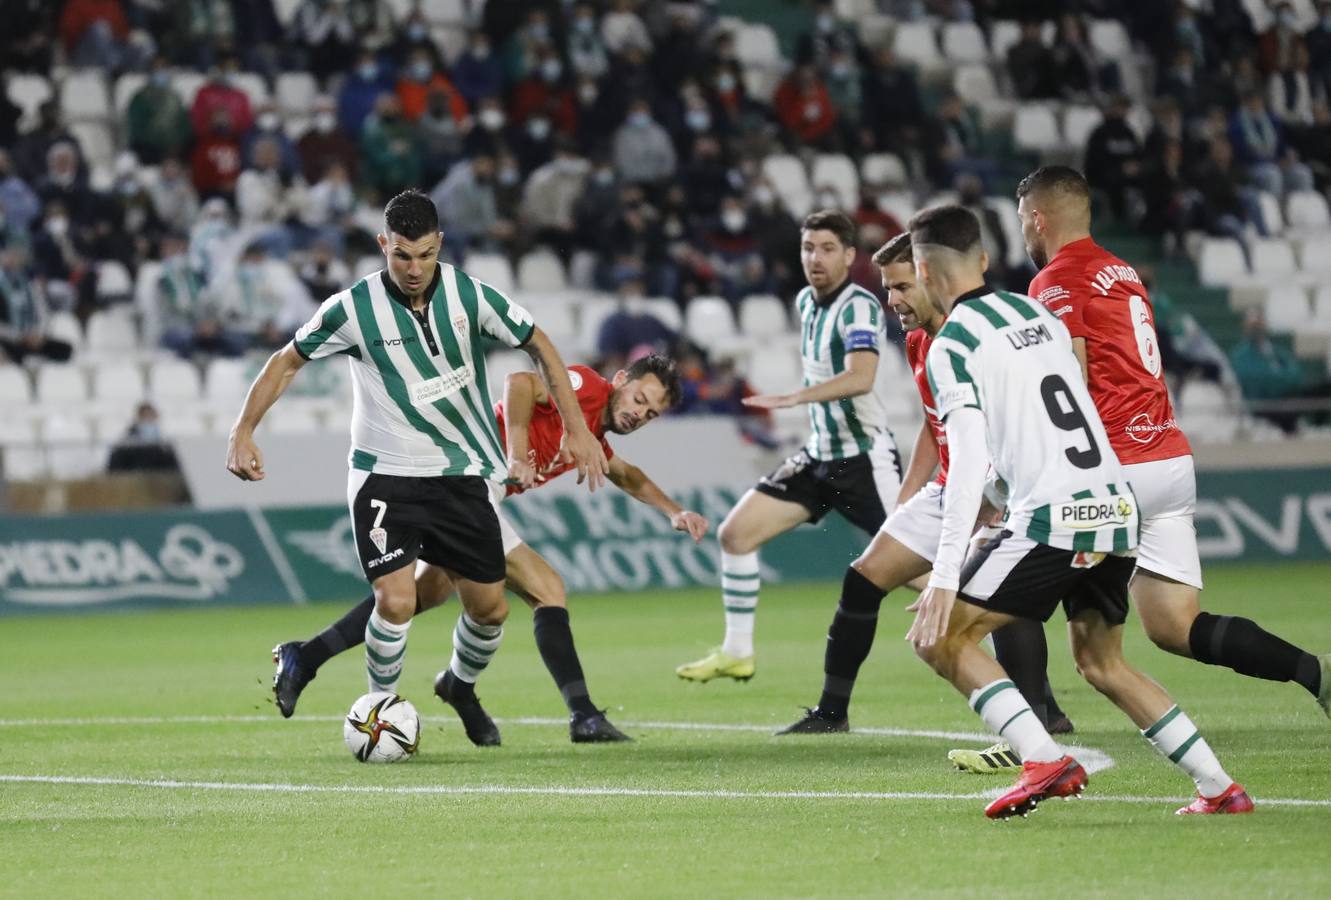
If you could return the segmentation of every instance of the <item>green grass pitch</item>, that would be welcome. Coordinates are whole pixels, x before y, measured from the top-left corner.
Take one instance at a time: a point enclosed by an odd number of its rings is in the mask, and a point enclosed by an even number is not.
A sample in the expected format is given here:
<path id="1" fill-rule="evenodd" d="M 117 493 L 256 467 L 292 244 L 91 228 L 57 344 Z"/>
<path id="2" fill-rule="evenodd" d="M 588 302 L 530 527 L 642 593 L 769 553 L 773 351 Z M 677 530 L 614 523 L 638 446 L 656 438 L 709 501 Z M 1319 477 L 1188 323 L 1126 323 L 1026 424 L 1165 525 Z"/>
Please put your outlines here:
<path id="1" fill-rule="evenodd" d="M 1171 815 L 1193 786 L 1139 737 L 1127 720 L 1076 678 L 1057 617 L 1050 625 L 1053 681 L 1077 727 L 1076 741 L 1112 757 L 1113 766 L 1093 775 L 1085 801 L 1047 803 L 1028 820 L 988 822 L 979 795 L 1009 781 L 950 772 L 945 751 L 963 742 L 911 732 L 982 730 L 960 697 L 914 658 L 904 640 L 906 592 L 889 597 L 850 717 L 853 728 L 907 731 L 777 739 L 769 734 L 818 698 L 825 630 L 837 595 L 834 584 L 765 589 L 757 620 L 758 674 L 751 683 L 680 683 L 671 670 L 716 643 L 722 627 L 719 596 L 706 590 L 574 597 L 571 619 L 594 698 L 638 741 L 628 746 L 571 746 L 561 703 L 535 651 L 526 608 L 514 609 L 505 644 L 478 691 L 504 732 L 502 749 L 474 749 L 429 687 L 446 660 L 456 605 L 422 616 L 412 630 L 402 691 L 424 714 L 420 755 L 402 766 L 357 764 L 342 745 L 340 717 L 366 687 L 360 650 L 331 662 L 307 689 L 295 720 L 281 720 L 270 701 L 268 649 L 277 641 L 308 636 L 341 613 L 341 605 L 20 618 L 0 620 L 0 895 L 29 897 L 176 896 L 760 897 L 781 896 L 1326 896 L 1330 893 L 1331 725 L 1301 687 L 1257 681 L 1166 655 L 1148 645 L 1134 616 L 1127 628 L 1128 657 L 1167 686 L 1259 804 L 1254 816 L 1181 819 Z M 1331 564 L 1210 569 L 1207 608 L 1248 616 L 1315 651 L 1331 650 Z M 81 779 L 55 783 L 16 780 L 18 776 Z"/>

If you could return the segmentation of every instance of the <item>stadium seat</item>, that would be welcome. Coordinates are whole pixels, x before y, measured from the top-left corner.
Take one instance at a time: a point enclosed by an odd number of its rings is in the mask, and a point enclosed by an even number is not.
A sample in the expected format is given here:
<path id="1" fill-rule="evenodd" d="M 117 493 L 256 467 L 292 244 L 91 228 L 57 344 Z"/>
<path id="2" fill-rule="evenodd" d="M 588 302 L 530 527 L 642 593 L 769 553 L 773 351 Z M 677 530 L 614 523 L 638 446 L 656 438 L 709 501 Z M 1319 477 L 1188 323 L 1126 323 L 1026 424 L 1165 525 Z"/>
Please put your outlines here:
<path id="1" fill-rule="evenodd" d="M 1258 202 L 1263 221 L 1269 233 L 1273 236 L 1279 236 L 1286 230 L 1285 219 L 1279 200 L 1275 195 L 1265 191 L 1258 191 Z"/>
<path id="2" fill-rule="evenodd" d="M 1326 198 L 1316 191 L 1299 191 L 1290 193 L 1286 199 L 1286 205 L 1289 228 L 1301 231 L 1327 229 L 1331 228 L 1331 215 Z"/>
<path id="3" fill-rule="evenodd" d="M 468 10 L 469 5 L 475 7 L 479 16 L 483 3 L 469 3 L 469 0 L 427 0 L 419 5 L 427 20 L 434 25 L 444 25 L 463 26 L 469 23 L 470 18 Z"/>
<path id="4" fill-rule="evenodd" d="M 678 303 L 673 298 L 663 297 L 647 298 L 631 303 L 630 308 L 638 308 L 654 317 L 673 331 L 679 334 L 683 329 L 683 314 Z"/>
<path id="5" fill-rule="evenodd" d="M 47 470 L 44 447 L 32 445 L 33 446 L 11 446 L 0 449 L 0 474 L 9 482 L 31 481 L 46 477 Z"/>
<path id="6" fill-rule="evenodd" d="M 49 337 L 69 343 L 73 348 L 76 359 L 84 347 L 84 338 L 83 329 L 77 318 L 72 312 L 60 311 L 51 314 L 46 326 L 46 332 Z M 0 386 L 0 395 L 4 389 Z"/>
<path id="7" fill-rule="evenodd" d="M 252 108 L 256 109 L 270 101 L 270 96 L 267 82 L 260 74 L 249 72 L 241 72 L 235 74 L 234 86 L 246 94 L 251 104 Z"/>
<path id="8" fill-rule="evenodd" d="M 874 0 L 835 0 L 834 7 L 837 17 L 847 22 L 855 22 L 863 16 L 875 14 L 877 10 Z"/>
<path id="9" fill-rule="evenodd" d="M 115 141 L 108 125 L 101 121 L 81 120 L 70 123 L 69 129 L 80 145 L 90 173 L 90 179 L 94 188 L 100 190 L 110 190 L 113 182 L 113 168 L 116 151 Z"/>
<path id="10" fill-rule="evenodd" d="M 322 425 L 318 415 L 312 406 L 307 403 L 291 403 L 264 419 L 269 435 L 280 435 L 314 434 L 322 431 Z"/>
<path id="11" fill-rule="evenodd" d="M 60 86 L 59 105 L 65 120 L 69 122 L 83 120 L 106 121 L 111 118 L 111 105 L 105 78 L 101 71 L 93 69 L 76 70 L 65 78 Z"/>
<path id="12" fill-rule="evenodd" d="M 507 294 L 512 292 L 514 287 L 514 278 L 510 264 L 503 255 L 489 253 L 471 253 L 466 258 L 463 269 L 474 278 L 484 282 L 501 292 Z M 380 258 L 380 268 L 382 265 L 382 258 Z"/>
<path id="13" fill-rule="evenodd" d="M 171 439 L 202 436 L 209 433 L 209 427 L 206 418 L 202 413 L 185 410 L 176 409 L 163 412 L 160 421 L 161 432 L 165 437 Z"/>
<path id="14" fill-rule="evenodd" d="M 989 66 L 982 64 L 969 64 L 956 67 L 953 77 L 953 89 L 967 105 L 981 107 L 999 98 L 999 90 Z"/>
<path id="15" fill-rule="evenodd" d="M 925 21 L 915 22 L 899 21 L 894 31 L 892 47 L 896 58 L 904 63 L 912 64 L 923 71 L 928 72 L 941 68 L 946 65 L 937 45 L 933 24 Z"/>
<path id="16" fill-rule="evenodd" d="M 88 399 L 88 383 L 81 369 L 73 365 L 47 362 L 38 368 L 35 381 L 35 399 L 37 403 L 49 409 L 63 408 L 75 404 L 85 404 Z"/>
<path id="17" fill-rule="evenodd" d="M 29 419 L 5 416 L 0 418 L 0 447 L 23 446 L 27 447 L 34 446 L 38 441 L 38 430 L 34 422 Z"/>
<path id="18" fill-rule="evenodd" d="M 96 297 L 102 305 L 116 304 L 132 299 L 134 291 L 133 277 L 126 266 L 118 260 L 103 260 L 97 264 Z"/>
<path id="19" fill-rule="evenodd" d="M 1203 241 L 1197 264 L 1199 279 L 1203 285 L 1214 287 L 1229 287 L 1234 283 L 1246 279 L 1248 274 L 1242 250 L 1236 241 L 1226 238 L 1208 238 Z"/>
<path id="20" fill-rule="evenodd" d="M 287 116 L 306 115 L 313 109 L 319 86 L 313 76 L 306 72 L 283 72 L 276 79 L 276 101 L 281 112 Z"/>
<path id="21" fill-rule="evenodd" d="M 32 388 L 26 370 L 15 364 L 0 362 L 0 408 L 5 408 L 28 405 L 32 399 Z"/>
<path id="22" fill-rule="evenodd" d="M 1251 265 L 1253 275 L 1265 279 L 1286 277 L 1295 274 L 1298 269 L 1291 244 L 1284 240 L 1276 238 L 1254 240 L 1251 246 Z"/>
<path id="23" fill-rule="evenodd" d="M 1043 153 L 1056 150 L 1063 146 L 1056 117 L 1049 107 L 1036 104 L 1028 104 L 1017 108 L 1013 125 L 1013 139 L 1016 149 L 1028 152 Z"/>
<path id="24" fill-rule="evenodd" d="M 873 153 L 864 157 L 861 169 L 861 182 L 878 187 L 888 186 L 897 187 L 906 185 L 908 176 L 904 163 L 895 153 Z"/>
<path id="25" fill-rule="evenodd" d="M 116 356 L 135 351 L 138 346 L 138 338 L 130 309 L 124 306 L 94 312 L 87 321 L 87 332 L 86 347 L 90 353 L 109 356 Z"/>
<path id="26" fill-rule="evenodd" d="M 602 295 L 585 301 L 577 305 L 578 339 L 571 345 L 581 353 L 590 355 L 595 351 L 597 337 L 605 319 L 619 308 L 620 300 Z"/>
<path id="27" fill-rule="evenodd" d="M 514 350 L 498 350 L 489 354 L 486 361 L 487 377 L 493 401 L 500 402 L 503 398 L 505 380 L 508 375 L 516 372 L 533 371 L 530 358 L 525 352 Z"/>
<path id="28" fill-rule="evenodd" d="M 1317 289 L 1313 297 L 1311 317 L 1310 321 L 1314 326 L 1314 330 L 1322 333 L 1331 332 L 1331 285 L 1323 285 Z"/>
<path id="29" fill-rule="evenodd" d="M 176 70 L 171 73 L 171 83 L 173 88 L 181 98 L 186 107 L 191 107 L 198 91 L 206 81 L 206 77 L 199 72 L 184 70 Z"/>
<path id="30" fill-rule="evenodd" d="M 689 338 L 708 350 L 721 349 L 733 342 L 736 336 L 735 321 L 729 305 L 722 297 L 695 297 L 687 306 L 685 312 L 686 331 Z"/>
<path id="31" fill-rule="evenodd" d="M 565 302 L 553 302 L 539 303 L 527 304 L 526 308 L 531 312 L 536 322 L 557 346 L 563 341 L 574 340 L 578 332 L 573 306 Z"/>
<path id="32" fill-rule="evenodd" d="M 1020 25 L 1017 21 L 1009 20 L 994 20 L 990 26 L 990 42 L 991 52 L 995 60 L 1005 62 L 1010 48 L 1021 40 Z"/>
<path id="33" fill-rule="evenodd" d="M 789 391 L 797 387 L 800 380 L 801 364 L 797 354 L 786 350 L 755 353 L 751 354 L 746 369 L 746 377 L 753 389 L 761 393 L 779 393 Z"/>
<path id="34" fill-rule="evenodd" d="M 859 204 L 859 176 L 855 164 L 849 157 L 842 154 L 819 154 L 813 161 L 811 181 L 817 190 L 829 185 L 836 191 L 845 209 L 854 210 Z"/>
<path id="35" fill-rule="evenodd" d="M 92 410 L 88 417 L 93 434 L 93 439 L 110 444 L 114 444 L 126 436 L 129 428 L 135 418 L 136 411 L 133 406 L 120 403 L 98 405 Z"/>
<path id="36" fill-rule="evenodd" d="M 798 219 L 808 213 L 812 204 L 812 194 L 803 164 L 798 157 L 788 154 L 772 154 L 763 159 L 762 170 L 764 175 L 781 198 L 788 211 Z"/>
<path id="37" fill-rule="evenodd" d="M 1311 312 L 1306 291 L 1298 286 L 1283 285 L 1271 288 L 1265 295 L 1264 308 L 1268 326 L 1275 331 L 1295 332 L 1304 327 L 1309 320 Z"/>
<path id="38" fill-rule="evenodd" d="M 786 305 L 773 295 L 753 295 L 744 298 L 739 307 L 739 332 L 743 338 L 766 338 L 785 334 L 792 329 Z"/>
<path id="39" fill-rule="evenodd" d="M 1098 19 L 1091 21 L 1089 29 L 1089 40 L 1092 48 L 1099 57 L 1125 64 L 1131 64 L 1132 46 L 1128 35 L 1121 22 L 1114 19 Z"/>
<path id="40" fill-rule="evenodd" d="M 750 99 L 766 104 L 770 104 L 780 83 L 782 76 L 782 72 L 779 68 L 760 66 L 747 66 L 740 71 L 745 90 Z"/>
<path id="41" fill-rule="evenodd" d="M 1331 231 L 1320 231 L 1306 236 L 1296 241 L 1301 273 L 1312 274 L 1326 278 L 1331 277 Z"/>
<path id="42" fill-rule="evenodd" d="M 1010 267 L 1022 267 L 1027 261 L 1024 238 L 1022 232 L 1017 202 L 1009 195 L 991 195 L 984 198 L 984 205 L 998 213 L 1007 244 L 1007 255 L 1006 264 Z"/>
<path id="43" fill-rule="evenodd" d="M 1179 425 L 1189 438 L 1200 443 L 1218 443 L 1232 441 L 1238 430 L 1238 419 L 1231 409 L 1223 388 L 1213 383 L 1199 379 L 1191 379 L 1185 383 L 1179 398 Z"/>
<path id="44" fill-rule="evenodd" d="M 1103 116 L 1099 109 L 1093 106 L 1071 105 L 1065 108 L 1063 118 L 1063 139 L 1066 144 L 1080 152 L 1085 148 L 1090 135 L 1095 128 L 1101 123 Z"/>
<path id="45" fill-rule="evenodd" d="M 197 402 L 202 396 L 202 382 L 197 367 L 183 360 L 175 358 L 165 358 L 152 363 L 148 372 L 148 395 L 155 402 L 173 402 L 178 403 L 182 401 Z"/>
<path id="46" fill-rule="evenodd" d="M 135 363 L 123 359 L 104 362 L 94 368 L 91 373 L 93 396 L 96 400 L 131 403 L 141 402 L 145 397 L 145 383 L 141 368 Z"/>
<path id="47" fill-rule="evenodd" d="M 55 95 L 49 79 L 39 74 L 15 73 L 9 75 L 6 93 L 10 100 L 22 110 L 25 118 L 35 118 L 40 106 Z"/>
<path id="48" fill-rule="evenodd" d="M 540 250 L 524 255 L 519 261 L 516 280 L 518 291 L 544 292 L 564 290 L 568 285 L 563 265 L 555 254 L 547 250 Z"/>
<path id="49" fill-rule="evenodd" d="M 139 72 L 126 72 L 117 78 L 112 91 L 113 107 L 118 118 L 125 116 L 133 96 L 147 83 L 147 76 Z"/>
<path id="50" fill-rule="evenodd" d="M 908 191 L 890 191 L 879 195 L 878 204 L 881 209 L 894 217 L 903 227 L 918 208 L 912 193 Z"/>
<path id="51" fill-rule="evenodd" d="M 439 48 L 446 65 L 451 67 L 456 64 L 467 48 L 470 33 L 465 26 L 454 24 L 435 24 L 430 27 L 431 37 Z"/>
<path id="52" fill-rule="evenodd" d="M 940 34 L 940 42 L 942 51 L 947 60 L 954 63 L 983 63 L 988 61 L 990 55 L 982 30 L 975 22 L 950 22 L 943 25 Z"/>
<path id="53" fill-rule="evenodd" d="M 751 66 L 774 68 L 781 66 L 782 62 L 780 48 L 775 31 L 769 25 L 758 23 L 749 23 L 738 29 L 735 38 L 736 55 L 740 63 L 747 68 Z"/>

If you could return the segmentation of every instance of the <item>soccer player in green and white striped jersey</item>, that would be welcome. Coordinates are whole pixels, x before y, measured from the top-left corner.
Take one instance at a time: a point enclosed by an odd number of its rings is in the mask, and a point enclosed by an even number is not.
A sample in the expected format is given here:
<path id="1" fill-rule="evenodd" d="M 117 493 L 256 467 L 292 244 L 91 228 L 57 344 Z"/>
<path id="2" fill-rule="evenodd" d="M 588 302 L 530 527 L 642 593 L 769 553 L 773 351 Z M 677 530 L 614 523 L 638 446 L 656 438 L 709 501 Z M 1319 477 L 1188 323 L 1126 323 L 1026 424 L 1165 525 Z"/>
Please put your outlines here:
<path id="1" fill-rule="evenodd" d="M 561 357 L 527 312 L 496 289 L 437 259 L 441 241 L 436 208 L 427 196 L 413 189 L 391 199 L 385 210 L 385 232 L 378 237 L 388 265 L 328 299 L 288 345 L 273 355 L 254 383 L 230 437 L 226 467 L 243 480 L 261 480 L 265 474 L 253 430 L 307 360 L 348 356 L 354 387 L 348 500 L 361 564 L 375 591 L 375 609 L 365 630 L 370 690 L 396 692 L 418 589 L 432 596 L 445 581 L 456 585 L 464 608 L 455 629 L 453 661 L 436 681 L 436 693 L 459 713 L 469 738 L 478 745 L 499 744 L 499 732 L 474 695 L 474 682 L 498 649 L 508 608 L 504 593 L 505 563 L 496 504 L 509 469 L 489 397 L 482 340 L 485 336 L 528 351 L 547 385 L 566 426 L 566 449 L 593 490 L 603 483 L 608 466 L 602 447 L 586 425 Z"/>
<path id="2" fill-rule="evenodd" d="M 833 509 L 872 536 L 894 506 L 901 481 L 900 459 L 880 400 L 873 392 L 880 350 L 885 341 L 882 307 L 875 296 L 851 281 L 849 273 L 856 254 L 856 225 L 839 211 L 818 211 L 805 218 L 801 232 L 801 260 L 808 285 L 795 300 L 801 324 L 802 388 L 791 393 L 747 398 L 746 405 L 767 409 L 807 405 L 811 434 L 804 447 L 744 495 L 720 527 L 722 592 L 726 627 L 724 642 L 703 658 L 676 668 L 679 678 L 704 682 L 720 676 L 746 681 L 754 672 L 753 628 L 760 586 L 759 547 L 804 522 L 815 523 Z"/>
<path id="3" fill-rule="evenodd" d="M 1080 794 L 1087 782 L 1085 770 L 1055 743 L 1000 664 L 977 646 L 985 635 L 1020 618 L 1046 621 L 1061 603 L 1067 612 L 1072 650 L 1079 671 L 1098 690 L 1120 707 L 1159 751 L 1193 778 L 1201 797 L 1178 813 L 1247 812 L 1253 808 L 1247 794 L 1230 779 L 1197 729 L 1160 686 L 1122 659 L 1122 635 L 1139 531 L 1137 503 L 1084 383 L 1068 331 L 1054 315 L 1030 298 L 987 288 L 978 219 L 965 208 L 943 205 L 913 216 L 910 229 L 919 286 L 947 319 L 927 353 L 926 368 L 939 416 L 944 421 L 950 457 L 940 541 L 928 588 L 911 607 L 918 613 L 908 635 L 922 657 L 957 688 L 989 727 L 1012 745 L 1024 763 L 1018 784 L 985 808 L 991 819 L 1029 813 L 1043 798 Z M 977 515 L 989 462 L 1007 485 L 1009 515 L 1004 531 L 962 563 Z"/>

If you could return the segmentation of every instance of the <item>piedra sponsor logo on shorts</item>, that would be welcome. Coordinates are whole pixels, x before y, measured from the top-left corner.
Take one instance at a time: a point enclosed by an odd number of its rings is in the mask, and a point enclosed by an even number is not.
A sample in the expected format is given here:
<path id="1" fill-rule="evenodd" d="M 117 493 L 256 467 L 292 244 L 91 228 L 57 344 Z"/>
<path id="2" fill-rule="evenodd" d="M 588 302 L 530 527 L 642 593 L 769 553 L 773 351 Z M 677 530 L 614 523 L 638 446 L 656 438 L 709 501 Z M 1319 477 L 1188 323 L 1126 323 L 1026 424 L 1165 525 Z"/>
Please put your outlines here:
<path id="1" fill-rule="evenodd" d="M 1148 413 L 1140 413 L 1131 419 L 1124 429 L 1128 436 L 1138 443 L 1147 444 L 1151 443 L 1161 434 L 1167 431 L 1177 429 L 1176 420 L 1170 419 L 1161 424 L 1155 424 Z"/>
<path id="2" fill-rule="evenodd" d="M 1125 525 L 1132 519 L 1134 512 L 1133 504 L 1124 495 L 1106 498 L 1084 498 L 1054 505 L 1058 527 L 1074 530 L 1093 530 L 1112 526 L 1117 527 Z"/>
<path id="3" fill-rule="evenodd" d="M 203 601 L 226 595 L 231 581 L 245 572 L 245 556 L 232 545 L 215 539 L 206 528 L 191 524 L 178 524 L 168 529 L 155 553 L 146 548 L 141 538 L 63 540 L 25 540 L 0 543 L 0 599 L 15 603 L 50 607 L 105 603 L 124 599 L 163 598 Z"/>

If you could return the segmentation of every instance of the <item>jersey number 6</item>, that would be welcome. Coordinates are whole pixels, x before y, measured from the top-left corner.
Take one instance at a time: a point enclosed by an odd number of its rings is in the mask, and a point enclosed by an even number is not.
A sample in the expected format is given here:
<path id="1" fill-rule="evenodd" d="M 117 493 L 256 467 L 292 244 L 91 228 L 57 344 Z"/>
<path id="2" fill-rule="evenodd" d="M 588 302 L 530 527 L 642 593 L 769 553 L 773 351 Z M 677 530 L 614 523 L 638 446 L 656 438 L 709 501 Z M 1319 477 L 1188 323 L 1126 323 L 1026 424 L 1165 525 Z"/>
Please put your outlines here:
<path id="1" fill-rule="evenodd" d="M 1049 375 L 1041 381 L 1041 396 L 1053 424 L 1061 430 L 1070 431 L 1082 431 L 1086 436 L 1088 447 L 1084 449 L 1069 447 L 1064 451 L 1068 459 L 1077 468 L 1092 469 L 1100 465 L 1102 456 L 1088 422 L 1077 405 L 1066 381 L 1060 375 Z"/>

